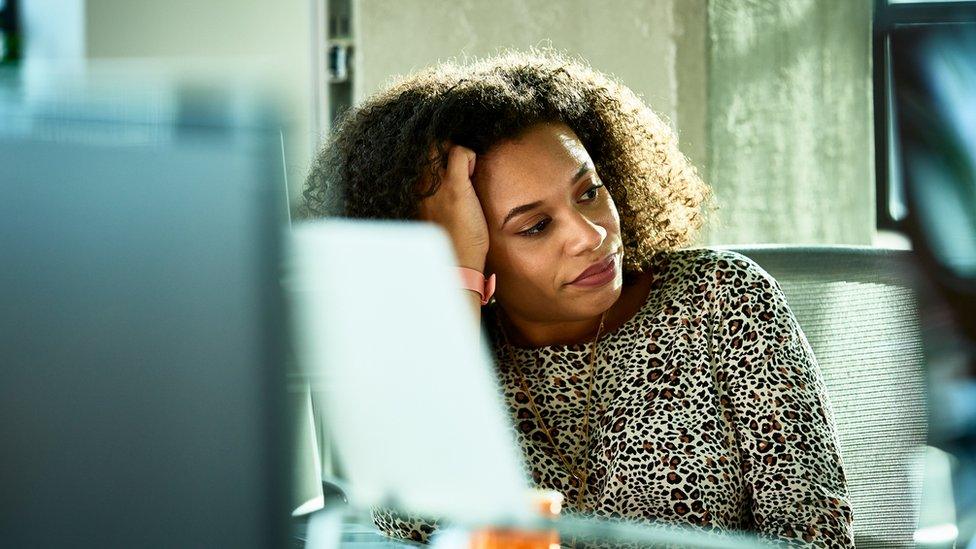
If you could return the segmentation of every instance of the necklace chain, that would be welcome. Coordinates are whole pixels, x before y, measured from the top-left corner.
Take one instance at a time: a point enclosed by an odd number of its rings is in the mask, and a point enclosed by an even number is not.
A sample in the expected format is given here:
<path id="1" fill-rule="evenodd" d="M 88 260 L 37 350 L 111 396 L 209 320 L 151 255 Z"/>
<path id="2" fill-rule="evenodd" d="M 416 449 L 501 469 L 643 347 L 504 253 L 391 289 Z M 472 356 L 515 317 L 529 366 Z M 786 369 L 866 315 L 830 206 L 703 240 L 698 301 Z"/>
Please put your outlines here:
<path id="1" fill-rule="evenodd" d="M 512 363 L 519 379 L 520 386 L 527 396 L 529 405 L 537 421 L 557 455 L 567 473 L 579 483 L 577 495 L 577 507 L 581 512 L 589 474 L 585 467 L 588 461 L 588 450 L 590 441 L 589 426 L 590 409 L 596 371 L 596 352 L 600 336 L 603 330 L 606 314 L 606 310 L 601 316 L 596 335 L 593 341 L 590 359 L 589 383 L 584 414 L 583 429 L 584 442 L 580 452 L 571 463 L 567 457 L 560 449 L 537 408 L 512 346 L 509 342 L 508 337 L 500 318 L 498 318 L 499 329 L 502 335 Z M 576 464 L 581 458 L 583 463 Z"/>

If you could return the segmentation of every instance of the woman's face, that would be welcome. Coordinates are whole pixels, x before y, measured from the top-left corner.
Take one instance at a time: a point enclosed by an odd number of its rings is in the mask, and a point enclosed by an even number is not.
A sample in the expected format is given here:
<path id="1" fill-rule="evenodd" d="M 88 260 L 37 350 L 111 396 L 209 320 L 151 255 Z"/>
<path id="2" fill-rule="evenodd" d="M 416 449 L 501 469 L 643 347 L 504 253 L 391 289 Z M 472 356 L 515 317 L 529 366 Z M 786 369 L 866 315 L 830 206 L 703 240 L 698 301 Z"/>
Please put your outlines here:
<path id="1" fill-rule="evenodd" d="M 619 218 L 614 202 L 596 172 L 591 158 L 573 131 L 565 124 L 547 123 L 533 126 L 518 138 L 500 143 L 476 159 L 474 185 L 487 220 L 490 244 L 485 271 L 497 274 L 496 298 L 507 313 L 530 322 L 546 323 L 584 320 L 600 314 L 610 308 L 620 295 L 622 286 L 622 243 Z M 587 269 L 598 274 L 580 278 Z"/>

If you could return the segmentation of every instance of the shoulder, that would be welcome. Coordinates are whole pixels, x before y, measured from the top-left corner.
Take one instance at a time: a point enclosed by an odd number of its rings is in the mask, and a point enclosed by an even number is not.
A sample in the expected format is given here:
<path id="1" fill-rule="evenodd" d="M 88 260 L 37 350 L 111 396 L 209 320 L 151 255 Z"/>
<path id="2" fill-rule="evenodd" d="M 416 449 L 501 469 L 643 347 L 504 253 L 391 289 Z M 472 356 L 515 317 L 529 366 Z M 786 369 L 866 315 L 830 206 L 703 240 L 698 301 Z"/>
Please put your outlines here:
<path id="1" fill-rule="evenodd" d="M 764 270 L 750 258 L 736 251 L 724 249 L 704 248 L 691 248 L 658 253 L 656 258 L 659 263 L 688 275 L 714 275 L 718 273 L 733 276 L 768 277 Z"/>
<path id="2" fill-rule="evenodd" d="M 694 248 L 659 253 L 652 261 L 650 268 L 656 279 L 655 286 L 680 288 L 683 293 L 703 296 L 707 301 L 726 300 L 732 296 L 746 292 L 764 294 L 781 293 L 777 281 L 753 260 L 735 251 L 709 248 Z"/>

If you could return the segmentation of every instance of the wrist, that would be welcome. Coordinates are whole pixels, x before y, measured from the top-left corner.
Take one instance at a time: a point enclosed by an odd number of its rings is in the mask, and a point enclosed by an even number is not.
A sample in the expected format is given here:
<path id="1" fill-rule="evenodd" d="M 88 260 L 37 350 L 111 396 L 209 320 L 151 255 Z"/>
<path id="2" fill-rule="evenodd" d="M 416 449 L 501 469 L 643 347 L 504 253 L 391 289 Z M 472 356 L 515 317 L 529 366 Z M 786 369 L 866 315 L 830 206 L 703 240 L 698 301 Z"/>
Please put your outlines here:
<path id="1" fill-rule="evenodd" d="M 486 278 L 483 272 L 469 267 L 459 266 L 456 270 L 460 280 L 461 286 L 464 289 L 470 291 L 478 296 L 481 305 L 486 305 L 494 293 L 495 289 L 495 280 L 496 278 L 494 274 Z"/>
<path id="2" fill-rule="evenodd" d="M 486 260 L 484 256 L 479 257 L 475 255 L 471 255 L 466 257 L 462 256 L 458 258 L 457 266 L 463 268 L 469 269 L 484 273 Z"/>

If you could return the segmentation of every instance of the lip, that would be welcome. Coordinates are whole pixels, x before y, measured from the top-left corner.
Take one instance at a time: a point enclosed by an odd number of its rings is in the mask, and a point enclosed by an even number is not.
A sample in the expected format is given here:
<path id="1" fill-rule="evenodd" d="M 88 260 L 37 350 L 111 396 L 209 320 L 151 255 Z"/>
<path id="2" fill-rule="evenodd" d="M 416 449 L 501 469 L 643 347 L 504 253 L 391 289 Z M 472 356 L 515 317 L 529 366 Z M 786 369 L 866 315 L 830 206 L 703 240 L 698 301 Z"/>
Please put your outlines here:
<path id="1" fill-rule="evenodd" d="M 613 253 L 608 256 L 604 259 L 595 263 L 582 272 L 576 279 L 569 283 L 569 285 L 586 286 L 598 286 L 606 283 L 616 277 L 616 263 L 615 259 L 617 254 Z"/>

